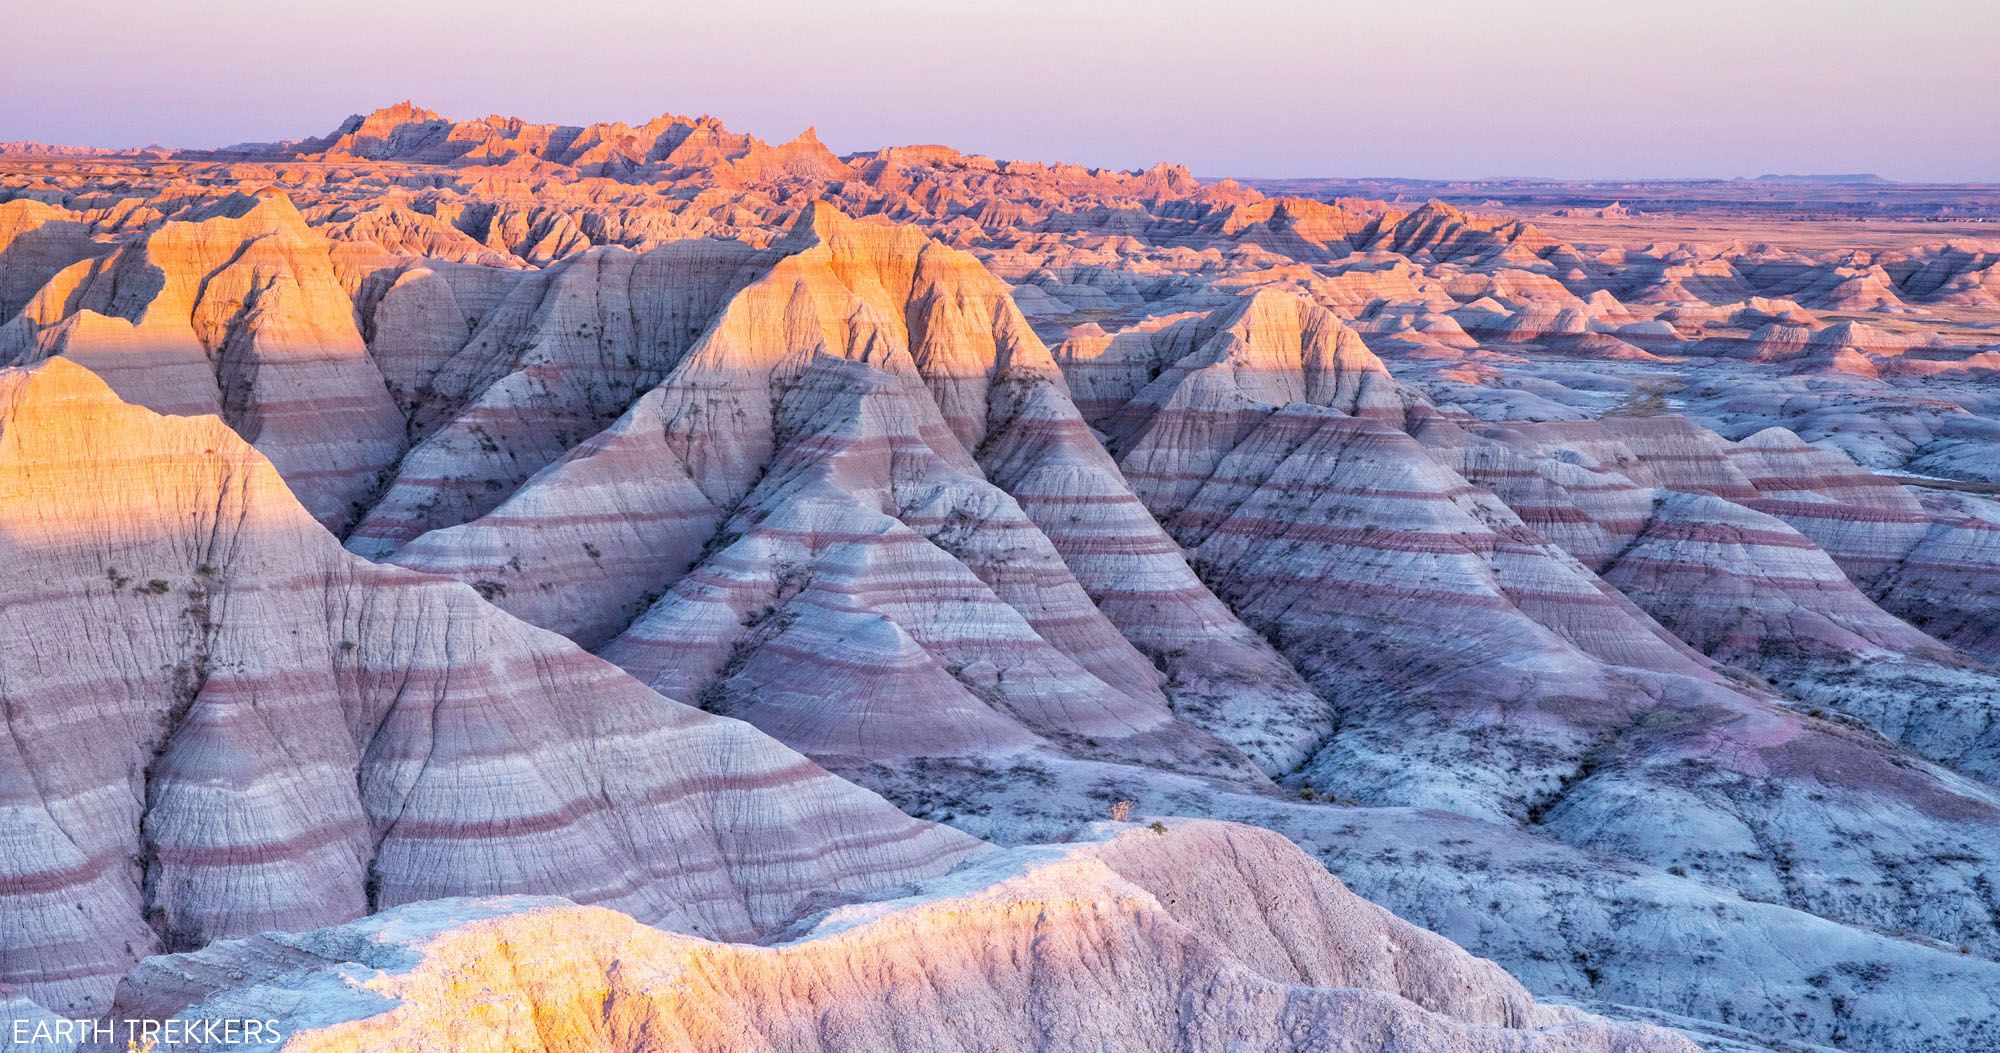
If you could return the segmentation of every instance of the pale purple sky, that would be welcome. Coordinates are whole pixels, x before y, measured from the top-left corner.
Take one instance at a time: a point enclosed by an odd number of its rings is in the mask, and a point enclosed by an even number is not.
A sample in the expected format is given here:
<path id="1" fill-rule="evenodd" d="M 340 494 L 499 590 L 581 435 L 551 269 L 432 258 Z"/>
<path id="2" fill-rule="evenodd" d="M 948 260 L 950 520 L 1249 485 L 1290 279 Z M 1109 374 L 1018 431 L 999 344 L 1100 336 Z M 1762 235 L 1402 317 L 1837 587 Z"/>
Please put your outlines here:
<path id="1" fill-rule="evenodd" d="M 855 0 L 847 3 L 542 0 L 30 0 L 0 13 L 0 137 L 72 144 L 198 146 L 323 134 L 348 114 L 408 98 L 456 118 L 498 113 L 569 123 L 710 112 L 735 129 L 782 141 L 812 123 L 836 153 L 901 143 L 938 142 L 989 155 L 1132 167 L 1173 159 L 1206 176 L 1708 176 L 1867 171 L 1901 179 L 2000 180 L 2000 5 L 1988 0 L 1675 0 L 1452 0 L 1381 2 L 1130 0 Z"/>

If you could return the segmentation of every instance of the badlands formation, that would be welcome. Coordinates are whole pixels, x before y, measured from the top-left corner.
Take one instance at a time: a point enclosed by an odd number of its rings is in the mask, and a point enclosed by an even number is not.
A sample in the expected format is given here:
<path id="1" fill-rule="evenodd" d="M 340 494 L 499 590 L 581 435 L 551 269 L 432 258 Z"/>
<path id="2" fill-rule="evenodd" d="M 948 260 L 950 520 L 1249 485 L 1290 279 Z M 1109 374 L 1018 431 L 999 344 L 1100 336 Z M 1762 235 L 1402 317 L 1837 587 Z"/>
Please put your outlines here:
<path id="1" fill-rule="evenodd" d="M 0 697 L 10 733 L 0 760 L 0 1041 L 65 1018 L 271 1019 L 286 1050 L 1808 1050 L 2000 1049 L 2000 240 L 1973 237 L 1991 196 L 1797 184 L 1474 187 L 1491 210 L 1402 197 L 1406 187 L 1201 182 L 1175 166 L 1123 173 L 903 146 L 837 157 L 811 134 L 774 146 L 701 117 L 575 127 L 445 117 L 403 103 L 310 139 L 197 152 L 0 151 L 0 488 Z M 1819 213 L 1776 209 L 1773 185 Z"/>

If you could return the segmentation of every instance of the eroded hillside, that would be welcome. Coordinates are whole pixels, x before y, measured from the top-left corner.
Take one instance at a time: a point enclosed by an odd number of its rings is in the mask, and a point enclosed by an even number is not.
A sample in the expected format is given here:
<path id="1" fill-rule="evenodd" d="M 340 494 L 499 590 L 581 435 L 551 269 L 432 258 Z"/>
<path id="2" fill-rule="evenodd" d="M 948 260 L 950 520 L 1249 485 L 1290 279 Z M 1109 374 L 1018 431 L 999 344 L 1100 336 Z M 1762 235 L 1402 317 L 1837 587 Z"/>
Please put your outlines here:
<path id="1" fill-rule="evenodd" d="M 1536 1005 L 1527 990 L 1749 1048 L 1968 1049 L 2000 1041 L 2000 437 L 1997 248 L 1969 238 L 1829 250 L 1823 239 L 1640 243 L 1643 216 L 1553 221 L 1360 199 L 1277 197 L 1166 166 L 1129 174 L 902 147 L 837 157 L 811 135 L 775 147 L 702 118 L 577 127 L 448 119 L 405 105 L 354 118 L 325 137 L 212 152 L 0 157 L 0 615 L 14 630 L 0 685 L 13 740 L 0 772 L 13 850 L 0 859 L 0 978 L 16 1012 L 228 1013 L 369 969 L 341 1026 L 299 1020 L 290 1048 L 392 1048 L 475 995 L 445 983 L 529 934 L 553 949 L 478 989 L 561 1023 L 566 1045 L 495 1025 L 495 1048 L 726 1048 L 752 1033 L 776 1048 L 977 1048 L 1000 1028 L 1025 1047 L 1628 1049 L 1683 1048 L 1668 1034 Z M 1352 898 L 1319 864 L 1362 895 L 1508 969 L 1522 982 Z M 904 968 L 930 977 L 933 1003 L 897 1003 L 882 978 Z M 1041 1005 L 1033 1023 L 953 1007 Z M 1258 897 L 1308 888 L 1313 910 Z"/>

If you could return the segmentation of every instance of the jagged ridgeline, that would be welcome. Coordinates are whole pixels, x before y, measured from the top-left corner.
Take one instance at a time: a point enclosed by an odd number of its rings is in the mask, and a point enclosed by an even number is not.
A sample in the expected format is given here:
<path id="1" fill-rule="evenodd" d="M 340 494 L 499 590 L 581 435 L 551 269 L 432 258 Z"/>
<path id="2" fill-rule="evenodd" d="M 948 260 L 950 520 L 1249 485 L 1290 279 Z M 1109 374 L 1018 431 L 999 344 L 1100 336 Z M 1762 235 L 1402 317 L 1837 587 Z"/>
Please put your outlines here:
<path id="1" fill-rule="evenodd" d="M 0 993 L 11 1016 L 276 1017 L 294 1049 L 410 1049 L 480 1005 L 490 1049 L 1592 1050 L 1981 1048 L 2000 1041 L 2000 564 L 1992 248 L 1965 239 L 1870 250 L 1654 239 L 1643 215 L 1479 216 L 1448 205 L 1277 196 L 1165 166 L 1134 173 L 995 160 L 925 145 L 837 156 L 810 134 L 774 147 L 703 117 L 581 127 L 446 119 L 405 103 L 308 140 L 182 153 L 6 152 L 0 170 L 0 618 L 10 630 L 0 688 L 11 737 L 0 767 Z"/>

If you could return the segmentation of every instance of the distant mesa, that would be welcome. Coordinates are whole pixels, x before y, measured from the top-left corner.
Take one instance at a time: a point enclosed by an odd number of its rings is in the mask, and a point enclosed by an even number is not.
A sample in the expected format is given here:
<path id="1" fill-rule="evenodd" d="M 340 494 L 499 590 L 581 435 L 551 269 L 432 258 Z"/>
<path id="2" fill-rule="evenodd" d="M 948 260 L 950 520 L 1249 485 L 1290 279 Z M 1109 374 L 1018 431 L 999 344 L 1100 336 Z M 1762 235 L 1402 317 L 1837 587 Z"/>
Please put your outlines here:
<path id="1" fill-rule="evenodd" d="M 1569 206 L 1555 209 L 1548 214 L 1554 217 L 1566 218 L 1627 219 L 1634 215 L 1634 211 L 1618 201 L 1601 207 Z"/>
<path id="2" fill-rule="evenodd" d="M 1762 174 L 1753 181 L 1767 183 L 1810 185 L 1856 185 L 1889 184 L 1896 182 L 1872 173 L 1846 173 L 1842 174 Z"/>

